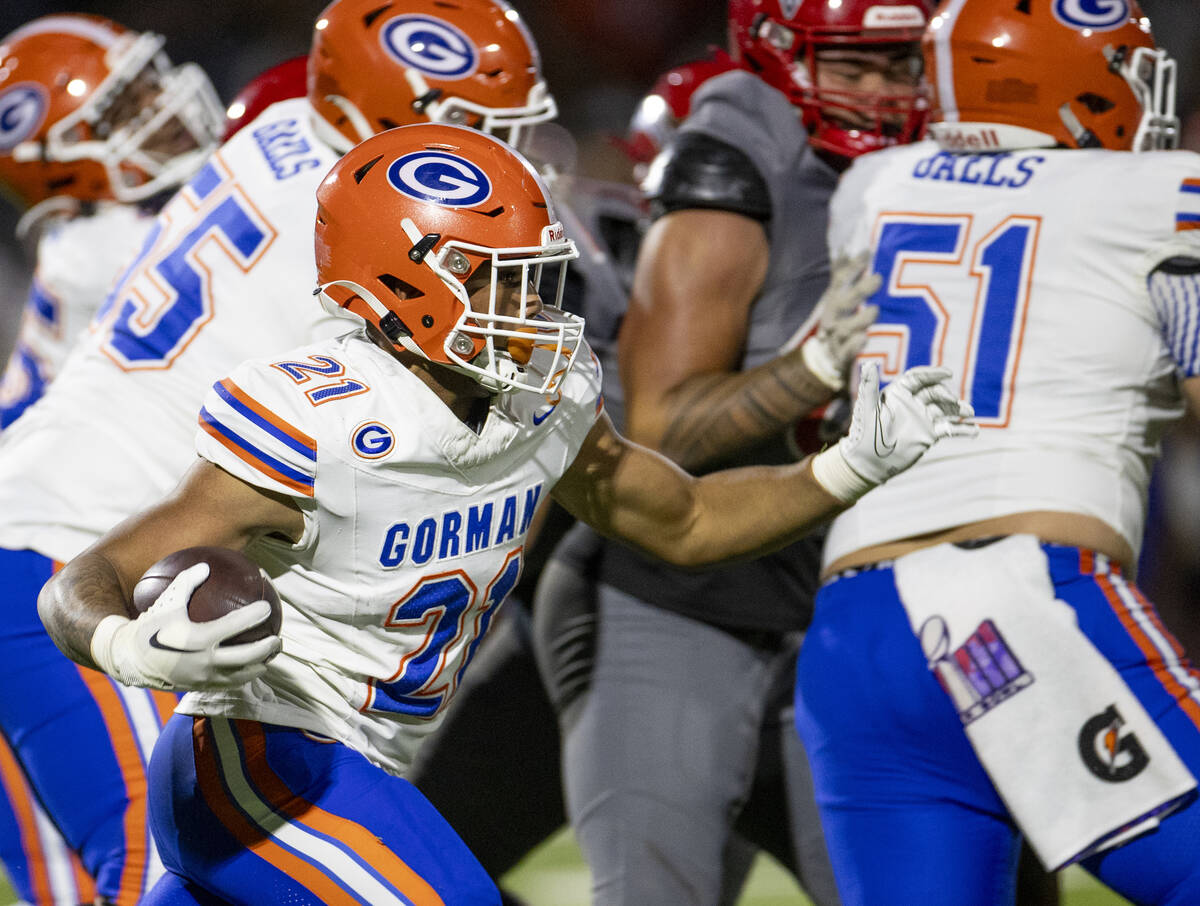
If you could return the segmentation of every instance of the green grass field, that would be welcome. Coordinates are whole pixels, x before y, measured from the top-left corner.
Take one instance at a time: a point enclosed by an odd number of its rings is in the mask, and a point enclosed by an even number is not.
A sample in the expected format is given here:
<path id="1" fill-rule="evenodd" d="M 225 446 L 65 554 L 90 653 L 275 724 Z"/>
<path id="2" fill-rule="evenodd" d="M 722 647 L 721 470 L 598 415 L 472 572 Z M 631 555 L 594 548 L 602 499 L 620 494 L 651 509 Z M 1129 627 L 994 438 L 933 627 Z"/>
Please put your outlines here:
<path id="1" fill-rule="evenodd" d="M 588 874 L 570 832 L 564 830 L 543 845 L 503 879 L 505 888 L 527 899 L 532 906 L 588 906 Z M 811 901 L 801 893 L 792 878 L 768 857 L 762 856 L 755 863 L 739 906 L 811 906 Z M 1106 890 L 1079 869 L 1071 868 L 1064 873 L 1062 906 L 1129 906 L 1126 900 Z M 0 879 L 0 906 L 11 906 L 16 902 L 14 892 Z"/>
<path id="2" fill-rule="evenodd" d="M 564 831 L 544 844 L 504 878 L 505 887 L 528 900 L 534 906 L 588 906 L 588 875 L 570 832 Z M 811 902 L 799 890 L 792 878 L 768 857 L 759 856 L 738 906 L 811 906 Z M 1126 900 L 1108 891 L 1078 868 L 1069 868 L 1063 875 L 1062 906 L 1129 906 Z"/>

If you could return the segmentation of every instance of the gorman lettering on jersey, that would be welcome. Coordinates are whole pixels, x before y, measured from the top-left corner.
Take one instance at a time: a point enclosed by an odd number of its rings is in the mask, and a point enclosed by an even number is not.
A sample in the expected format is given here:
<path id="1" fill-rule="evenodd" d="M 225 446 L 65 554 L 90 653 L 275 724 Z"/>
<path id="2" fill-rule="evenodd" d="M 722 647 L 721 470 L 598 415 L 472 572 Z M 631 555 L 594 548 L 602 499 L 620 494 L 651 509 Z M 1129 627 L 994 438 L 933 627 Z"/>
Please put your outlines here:
<path id="1" fill-rule="evenodd" d="M 1038 154 L 1026 154 L 1014 158 L 1013 152 L 1002 152 L 986 154 L 967 154 L 951 151 L 939 151 L 932 156 L 920 159 L 913 168 L 913 176 L 918 179 L 941 180 L 1001 188 L 1021 188 L 1030 182 L 1037 173 L 1037 167 L 1045 161 L 1045 157 Z"/>
<path id="2" fill-rule="evenodd" d="M 396 522 L 387 529 L 379 561 L 384 568 L 392 569 L 408 564 L 420 566 L 435 560 L 440 561 L 483 551 L 510 542 L 527 532 L 541 495 L 543 484 L 538 483 L 524 490 L 499 499 L 448 511 L 438 516 L 428 516 L 413 524 L 409 522 Z"/>

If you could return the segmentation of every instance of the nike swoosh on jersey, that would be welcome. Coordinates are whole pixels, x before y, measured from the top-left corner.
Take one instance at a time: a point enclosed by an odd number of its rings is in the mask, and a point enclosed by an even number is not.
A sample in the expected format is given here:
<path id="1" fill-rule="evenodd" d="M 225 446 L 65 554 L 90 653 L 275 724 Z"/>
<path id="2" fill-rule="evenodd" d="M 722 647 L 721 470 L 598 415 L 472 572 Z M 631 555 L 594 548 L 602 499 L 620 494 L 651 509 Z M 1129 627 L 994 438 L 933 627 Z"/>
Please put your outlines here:
<path id="1" fill-rule="evenodd" d="M 532 417 L 533 426 L 538 426 L 542 423 L 554 412 L 557 407 L 553 406 L 542 415 L 534 414 Z"/>

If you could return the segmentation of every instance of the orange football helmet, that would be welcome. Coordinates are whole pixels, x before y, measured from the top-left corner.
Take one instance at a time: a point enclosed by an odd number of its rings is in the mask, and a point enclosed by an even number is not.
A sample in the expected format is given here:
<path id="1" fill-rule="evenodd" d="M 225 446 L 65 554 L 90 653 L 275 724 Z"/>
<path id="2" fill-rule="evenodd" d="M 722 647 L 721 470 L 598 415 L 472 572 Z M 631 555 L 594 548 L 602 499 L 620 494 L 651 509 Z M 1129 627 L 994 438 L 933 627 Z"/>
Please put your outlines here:
<path id="1" fill-rule="evenodd" d="M 987 0 L 953 0 L 932 20 L 922 43 L 934 98 L 929 133 L 945 147 L 961 151 L 1053 146 L 1139 150 L 1175 147 L 1180 127 L 1175 114 L 1175 62 L 1155 47 L 1149 24 L 1135 0 L 1108 0 L 1104 4 L 1079 0 L 1025 0 L 1023 4 L 997 3 Z"/>
<path id="2" fill-rule="evenodd" d="M 318 17 L 310 56 L 308 93 L 322 137 L 340 152 L 380 131 L 399 125 L 427 122 L 441 122 L 469 126 L 518 144 L 521 127 L 555 118 L 558 111 L 542 77 L 538 52 L 518 13 L 501 0 L 407 0 L 402 4 L 379 0 L 336 0 Z"/>
<path id="3" fill-rule="evenodd" d="M 394 346 L 468 374 L 493 391 L 517 388 L 552 393 L 573 362 L 582 334 L 582 321 L 560 309 L 568 262 L 579 254 L 556 218 L 548 191 L 531 164 L 503 142 L 473 129 L 443 124 L 417 124 L 385 131 L 352 148 L 331 170 L 319 187 L 315 245 L 319 287 L 323 304 L 348 310 L 378 328 Z M 542 267 L 558 265 L 555 307 L 544 307 L 534 287 L 542 286 Z"/>
<path id="4" fill-rule="evenodd" d="M 64 14 L 38 17 L 0 40 L 0 184 L 23 208 L 66 195 L 84 201 L 107 199 L 133 203 L 186 181 L 211 151 L 221 131 L 223 112 L 208 77 L 195 65 L 172 67 L 162 50 L 164 39 L 156 34 L 133 32 L 111 21 L 90 15 Z"/>

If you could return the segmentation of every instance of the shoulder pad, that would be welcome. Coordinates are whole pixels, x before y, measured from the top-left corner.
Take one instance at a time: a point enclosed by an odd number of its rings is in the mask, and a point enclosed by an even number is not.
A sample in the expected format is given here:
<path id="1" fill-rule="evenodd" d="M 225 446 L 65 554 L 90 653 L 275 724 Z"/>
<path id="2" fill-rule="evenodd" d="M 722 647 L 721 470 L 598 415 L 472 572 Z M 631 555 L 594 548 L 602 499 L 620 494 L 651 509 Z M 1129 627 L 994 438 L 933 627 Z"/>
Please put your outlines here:
<path id="1" fill-rule="evenodd" d="M 655 163 L 653 184 L 645 186 L 655 218 L 676 210 L 695 208 L 725 210 L 763 221 L 771 218 L 771 202 L 766 182 L 749 157 L 734 146 L 705 134 L 692 131 L 681 131 L 663 153 L 663 159 Z"/>

